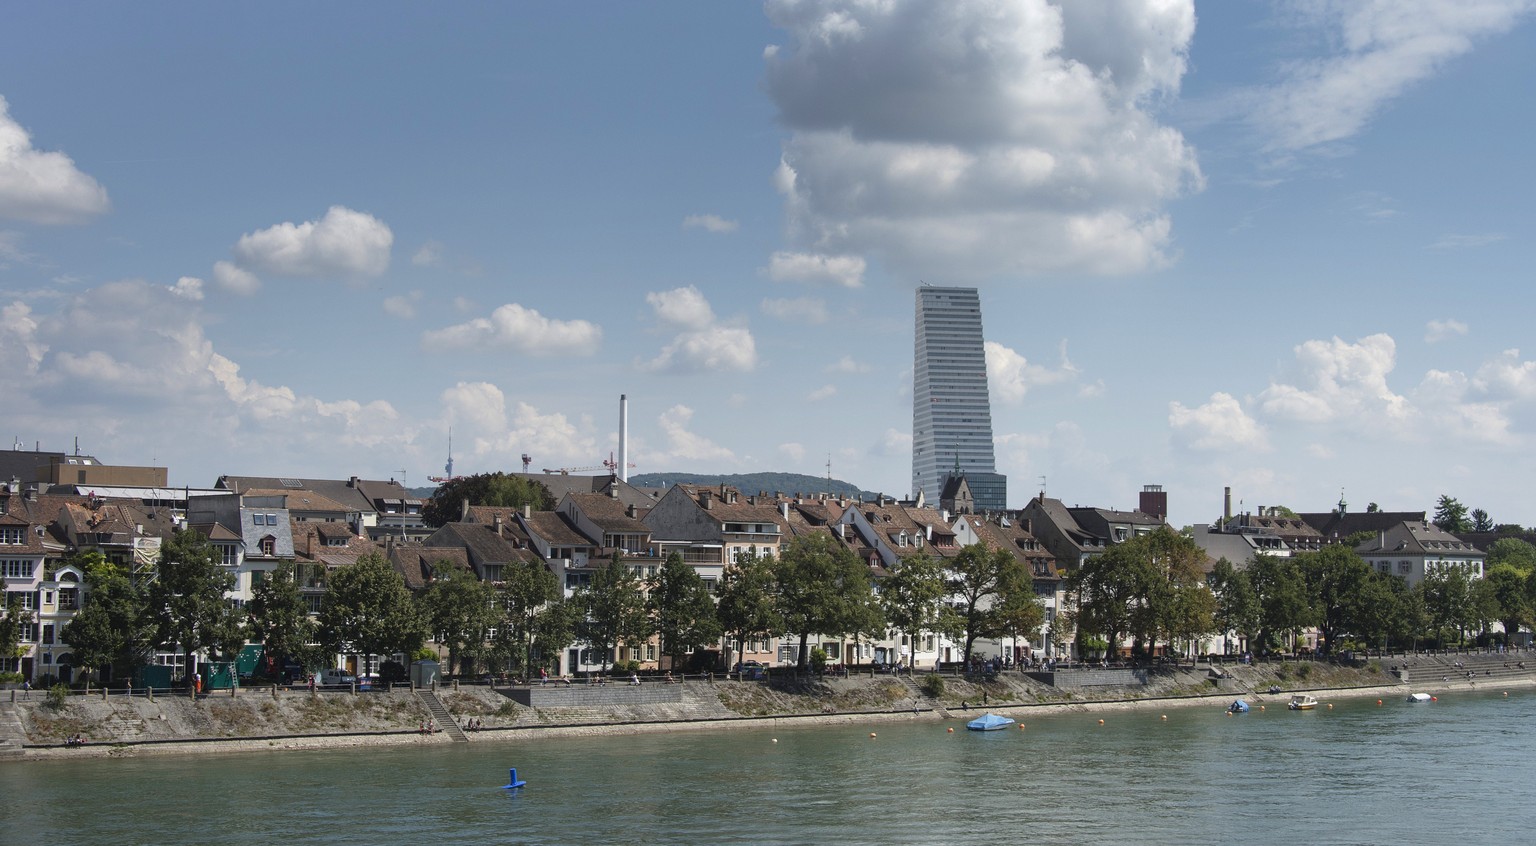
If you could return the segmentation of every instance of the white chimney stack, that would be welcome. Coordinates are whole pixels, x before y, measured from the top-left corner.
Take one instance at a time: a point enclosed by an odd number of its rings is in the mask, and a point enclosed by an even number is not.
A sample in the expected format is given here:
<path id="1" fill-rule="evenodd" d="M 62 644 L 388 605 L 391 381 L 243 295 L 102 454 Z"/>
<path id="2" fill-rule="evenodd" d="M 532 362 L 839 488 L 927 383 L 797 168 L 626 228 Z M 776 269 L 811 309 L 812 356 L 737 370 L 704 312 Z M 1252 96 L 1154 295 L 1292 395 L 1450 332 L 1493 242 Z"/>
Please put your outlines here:
<path id="1" fill-rule="evenodd" d="M 620 405 L 619 440 L 617 462 L 617 470 L 618 478 L 622 481 L 627 482 L 627 470 L 628 466 L 627 455 L 627 395 L 621 394 Z"/>

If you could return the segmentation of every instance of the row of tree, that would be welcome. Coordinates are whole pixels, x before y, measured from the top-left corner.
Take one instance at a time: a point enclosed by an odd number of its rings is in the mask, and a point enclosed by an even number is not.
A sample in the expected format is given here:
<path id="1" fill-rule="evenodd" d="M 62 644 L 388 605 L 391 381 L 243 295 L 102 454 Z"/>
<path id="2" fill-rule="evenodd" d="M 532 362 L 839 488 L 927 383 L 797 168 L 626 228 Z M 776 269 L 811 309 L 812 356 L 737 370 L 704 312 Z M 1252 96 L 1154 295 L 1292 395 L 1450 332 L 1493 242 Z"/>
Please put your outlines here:
<path id="1" fill-rule="evenodd" d="M 616 556 L 567 599 L 555 576 L 543 564 L 512 565 L 494 585 L 446 563 L 439 566 L 425 589 L 414 595 L 388 561 L 374 554 L 328 572 L 297 574 L 292 564 L 283 564 L 254 587 L 252 602 L 240 609 L 225 598 L 234 581 L 217 550 L 195 531 L 179 531 L 164 545 L 159 566 L 138 575 L 90 550 L 71 559 L 84 571 L 89 599 L 61 634 L 81 668 L 111 663 L 125 670 L 143 663 L 158 649 L 183 653 L 189 667 L 199 653 L 232 659 L 247 642 L 263 642 L 270 657 L 314 669 L 337 655 L 412 654 L 432 640 L 447 650 L 450 673 L 495 668 L 523 675 L 551 665 L 562 648 L 585 643 L 605 669 L 620 647 L 639 647 L 655 638 L 673 667 L 682 667 L 689 654 L 716 646 L 729 634 L 740 651 L 749 639 L 798 634 L 800 664 L 810 663 L 808 641 L 812 634 L 880 639 L 894 629 L 915 644 L 930 633 L 962 639 L 968 656 L 978 639 L 1008 636 L 1033 638 L 1045 619 L 1024 566 L 1008 552 L 972 545 L 944 562 L 923 553 L 900 562 L 876 584 L 871 568 L 825 532 L 792 540 L 778 557 L 745 555 L 727 567 L 716 596 L 680 555 L 668 556 L 650 576 Z M 325 592 L 317 615 L 300 589 L 301 576 L 324 582 Z"/>

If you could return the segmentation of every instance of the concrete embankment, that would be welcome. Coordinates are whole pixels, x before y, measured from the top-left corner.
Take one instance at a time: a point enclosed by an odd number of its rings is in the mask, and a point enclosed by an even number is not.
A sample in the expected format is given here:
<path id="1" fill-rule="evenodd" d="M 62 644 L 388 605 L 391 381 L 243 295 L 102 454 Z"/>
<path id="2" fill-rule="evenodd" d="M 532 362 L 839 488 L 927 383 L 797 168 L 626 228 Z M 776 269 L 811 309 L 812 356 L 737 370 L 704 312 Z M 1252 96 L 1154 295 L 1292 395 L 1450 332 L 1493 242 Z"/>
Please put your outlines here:
<path id="1" fill-rule="evenodd" d="M 1015 672 L 985 682 L 944 676 L 944 691 L 936 697 L 923 690 L 923 677 L 862 676 L 761 682 L 718 679 L 682 683 L 535 688 L 447 687 L 436 691 L 437 702 L 472 742 L 626 732 L 688 731 L 812 724 L 857 724 L 969 718 L 987 709 L 1019 718 L 1063 712 L 1147 710 L 1197 706 L 1217 707 L 1234 698 L 1282 706 L 1293 692 L 1307 691 L 1325 700 L 1349 697 L 1399 698 L 1410 692 L 1528 688 L 1536 675 L 1496 656 L 1414 657 L 1356 668 L 1309 662 L 1218 668 L 1164 667 L 1142 673 L 1136 684 L 1094 682 L 1091 674 L 1049 685 Z M 51 704 L 39 691 L 24 699 L 0 701 L 0 756 L 23 759 L 310 749 L 355 746 L 453 743 L 450 732 L 421 730 L 434 719 L 423 697 L 405 688 L 387 692 L 301 691 L 252 688 L 197 698 L 94 693 Z M 64 745 L 74 734 L 88 739 L 85 746 Z"/>

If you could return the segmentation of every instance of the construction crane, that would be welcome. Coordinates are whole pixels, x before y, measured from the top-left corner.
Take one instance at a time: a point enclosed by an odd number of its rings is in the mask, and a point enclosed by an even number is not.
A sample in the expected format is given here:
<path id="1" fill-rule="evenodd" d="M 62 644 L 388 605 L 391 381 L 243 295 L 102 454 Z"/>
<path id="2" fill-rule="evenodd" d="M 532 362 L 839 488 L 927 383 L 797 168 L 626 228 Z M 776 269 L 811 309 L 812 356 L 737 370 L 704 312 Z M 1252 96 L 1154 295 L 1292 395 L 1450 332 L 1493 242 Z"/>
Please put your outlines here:
<path id="1" fill-rule="evenodd" d="M 609 458 L 602 463 L 605 468 L 611 473 L 617 473 L 619 468 L 619 463 L 614 459 L 614 455 L 611 451 Z M 626 462 L 626 468 L 634 468 L 637 466 L 632 462 Z"/>
<path id="2" fill-rule="evenodd" d="M 532 460 L 530 455 L 526 453 L 522 453 L 521 458 L 523 473 L 527 473 Z"/>

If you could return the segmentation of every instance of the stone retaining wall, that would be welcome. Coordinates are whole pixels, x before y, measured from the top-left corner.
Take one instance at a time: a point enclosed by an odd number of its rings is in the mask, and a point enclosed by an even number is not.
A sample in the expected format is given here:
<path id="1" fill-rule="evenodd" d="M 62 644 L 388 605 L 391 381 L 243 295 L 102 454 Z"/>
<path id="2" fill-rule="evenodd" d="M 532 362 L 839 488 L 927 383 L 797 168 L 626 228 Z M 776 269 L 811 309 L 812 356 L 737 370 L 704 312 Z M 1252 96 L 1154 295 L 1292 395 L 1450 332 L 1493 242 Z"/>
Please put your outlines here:
<path id="1" fill-rule="evenodd" d="M 1121 686 L 1136 686 L 1148 684 L 1148 672 L 1143 669 L 1075 669 L 1069 670 L 1029 672 L 1024 675 L 1060 689 L 1072 689 L 1092 687 Z"/>
<path id="2" fill-rule="evenodd" d="M 514 701 L 524 706 L 541 708 L 673 704 L 682 702 L 682 684 L 602 685 L 568 685 L 560 684 L 523 688 L 514 688 L 507 692 Z"/>

